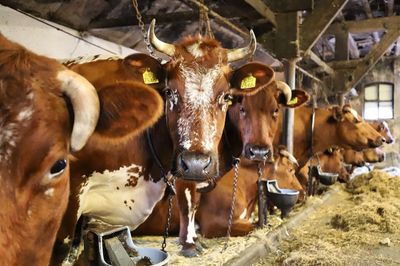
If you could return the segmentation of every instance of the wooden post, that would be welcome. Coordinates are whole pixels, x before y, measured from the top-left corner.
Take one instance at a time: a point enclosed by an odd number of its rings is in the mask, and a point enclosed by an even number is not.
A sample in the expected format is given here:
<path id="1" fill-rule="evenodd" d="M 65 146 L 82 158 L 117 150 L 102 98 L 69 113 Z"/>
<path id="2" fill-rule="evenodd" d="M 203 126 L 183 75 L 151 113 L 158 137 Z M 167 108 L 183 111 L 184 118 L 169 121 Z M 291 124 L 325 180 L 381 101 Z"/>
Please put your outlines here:
<path id="1" fill-rule="evenodd" d="M 293 153 L 293 145 L 294 113 L 294 109 L 288 108 L 285 110 L 285 114 L 283 124 L 283 143 L 287 148 L 287 150 L 291 153 Z M 298 60 L 298 58 L 294 58 L 294 59 L 287 60 L 289 61 L 285 64 L 285 70 L 286 80 L 290 88 L 293 90 L 295 89 L 295 77 L 296 63 Z"/>

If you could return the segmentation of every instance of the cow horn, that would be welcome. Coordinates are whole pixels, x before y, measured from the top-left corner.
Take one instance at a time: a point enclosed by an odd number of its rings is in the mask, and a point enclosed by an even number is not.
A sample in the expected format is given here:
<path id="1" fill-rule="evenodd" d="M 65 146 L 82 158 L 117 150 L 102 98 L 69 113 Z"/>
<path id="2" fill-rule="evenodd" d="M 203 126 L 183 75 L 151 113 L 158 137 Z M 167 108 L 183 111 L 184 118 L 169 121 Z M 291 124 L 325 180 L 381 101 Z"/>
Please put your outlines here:
<path id="1" fill-rule="evenodd" d="M 287 83 L 280 81 L 276 81 L 277 88 L 282 91 L 286 99 L 286 103 L 288 103 L 291 99 L 292 95 L 292 91 L 290 87 L 289 87 Z"/>
<path id="2" fill-rule="evenodd" d="M 74 115 L 74 123 L 71 136 L 71 145 L 72 151 L 78 151 L 84 146 L 96 127 L 99 116 L 100 108 L 99 99 L 96 90 L 91 83 L 80 75 L 68 69 L 58 72 L 57 78 L 61 83 L 61 91 L 68 96 L 72 104 Z"/>
<path id="3" fill-rule="evenodd" d="M 253 30 L 250 30 L 250 42 L 248 46 L 241 48 L 231 49 L 227 50 L 227 61 L 230 62 L 236 61 L 244 58 L 249 55 L 253 55 L 256 49 L 257 41 L 256 43 L 256 38 L 254 33 Z"/>
<path id="4" fill-rule="evenodd" d="M 286 150 L 280 150 L 280 154 L 283 156 L 288 158 L 289 160 L 290 161 L 297 166 L 299 166 L 298 162 L 294 156 Z"/>
<path id="5" fill-rule="evenodd" d="M 174 55 L 175 51 L 175 46 L 171 44 L 167 43 L 164 42 L 158 39 L 155 34 L 155 19 L 152 19 L 151 23 L 148 30 L 148 40 L 158 51 L 163 53 L 171 57 Z"/>

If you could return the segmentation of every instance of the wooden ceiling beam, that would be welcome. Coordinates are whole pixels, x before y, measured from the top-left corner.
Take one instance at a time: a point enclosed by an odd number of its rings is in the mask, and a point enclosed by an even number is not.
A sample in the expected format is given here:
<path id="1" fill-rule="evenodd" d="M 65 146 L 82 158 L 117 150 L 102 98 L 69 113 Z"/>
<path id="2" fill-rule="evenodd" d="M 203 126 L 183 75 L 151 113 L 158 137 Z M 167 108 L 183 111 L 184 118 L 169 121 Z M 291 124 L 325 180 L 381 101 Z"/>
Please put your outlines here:
<path id="1" fill-rule="evenodd" d="M 381 30 L 386 29 L 396 29 L 400 27 L 400 16 L 393 16 L 389 17 L 385 17 L 368 19 L 364 20 L 354 21 L 347 21 L 338 23 L 334 23 L 327 28 L 326 34 L 333 34 L 340 28 L 345 28 L 351 33 L 355 34 L 360 33 L 367 33 Z"/>
<path id="2" fill-rule="evenodd" d="M 252 6 L 257 12 L 263 16 L 272 24 L 273 24 L 275 28 L 277 25 L 277 24 L 274 12 L 262 1 L 260 0 L 245 0 L 245 2 Z"/>
<path id="3" fill-rule="evenodd" d="M 309 59 L 316 63 L 318 65 L 319 65 L 322 70 L 328 74 L 328 75 L 333 76 L 335 75 L 335 72 L 333 68 L 331 67 L 325 62 L 317 55 L 313 52 L 310 50 L 306 55 L 305 53 L 304 58 Z"/>
<path id="4" fill-rule="evenodd" d="M 299 11 L 305 11 L 303 10 L 309 11 L 313 10 L 314 6 L 314 0 L 267 0 L 263 0 L 263 2 L 272 9 L 277 12 L 282 13 L 292 12 Z"/>
<path id="5" fill-rule="evenodd" d="M 302 24 L 300 28 L 300 50 L 305 53 L 312 48 L 317 40 L 318 40 L 328 27 L 336 16 L 342 9 L 349 0 L 319 0 L 315 5 L 314 9 L 305 19 Z"/>

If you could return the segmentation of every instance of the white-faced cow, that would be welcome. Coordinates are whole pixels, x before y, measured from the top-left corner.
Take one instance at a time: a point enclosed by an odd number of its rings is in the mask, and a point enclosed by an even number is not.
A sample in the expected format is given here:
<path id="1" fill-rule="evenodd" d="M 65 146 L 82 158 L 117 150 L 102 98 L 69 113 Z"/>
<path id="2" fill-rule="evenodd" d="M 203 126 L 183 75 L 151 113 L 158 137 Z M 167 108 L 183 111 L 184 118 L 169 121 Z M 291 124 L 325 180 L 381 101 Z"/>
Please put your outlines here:
<path id="1" fill-rule="evenodd" d="M 171 60 L 166 65 L 162 65 L 152 57 L 142 54 L 134 54 L 124 59 L 102 60 L 81 64 L 70 63 L 70 68 L 84 76 L 95 86 L 101 99 L 101 115 L 95 132 L 84 149 L 75 155 L 77 159 L 71 167 L 71 200 L 59 236 L 60 241 L 71 234 L 78 217 L 83 214 L 96 218 L 113 225 L 128 225 L 133 230 L 148 217 L 157 202 L 163 197 L 166 186 L 162 176 L 170 171 L 179 180 L 184 180 L 195 187 L 203 185 L 213 187 L 220 176 L 218 151 L 231 93 L 242 94 L 251 93 L 252 89 L 242 90 L 230 86 L 232 71 L 229 66 L 229 62 L 242 59 L 255 51 L 255 40 L 254 33 L 248 47 L 230 50 L 222 48 L 217 41 L 199 36 L 186 38 L 174 45 L 162 42 L 154 35 L 154 21 L 149 27 L 149 40 L 156 49 L 170 56 Z M 178 199 L 186 196 L 177 187 Z M 110 95 L 119 95 L 120 99 L 109 99 Z M 157 120 L 164 110 L 164 115 Z M 183 212 L 188 210 L 185 206 Z"/>
<path id="2" fill-rule="evenodd" d="M 99 112 L 99 101 L 93 86 L 81 76 L 69 70 L 56 61 L 33 53 L 19 45 L 8 40 L 0 34 L 0 180 L 1 184 L 0 199 L 2 206 L 0 210 L 0 255 L 2 265 L 48 265 L 52 249 L 61 220 L 67 206 L 69 191 L 69 152 L 82 149 L 95 127 Z"/>

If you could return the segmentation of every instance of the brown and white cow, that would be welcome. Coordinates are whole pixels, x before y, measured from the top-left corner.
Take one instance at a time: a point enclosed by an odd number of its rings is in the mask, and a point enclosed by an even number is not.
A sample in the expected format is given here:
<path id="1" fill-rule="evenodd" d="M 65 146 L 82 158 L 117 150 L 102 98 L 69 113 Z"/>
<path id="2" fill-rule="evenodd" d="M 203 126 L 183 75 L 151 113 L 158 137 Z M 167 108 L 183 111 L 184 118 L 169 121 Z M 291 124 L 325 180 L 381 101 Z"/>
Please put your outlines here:
<path id="1" fill-rule="evenodd" d="M 71 234 L 77 219 L 82 213 L 114 225 L 128 225 L 133 230 L 148 217 L 157 202 L 163 197 L 166 185 L 160 172 L 170 172 L 180 180 L 184 180 L 196 189 L 201 184 L 213 187 L 219 176 L 219 157 L 218 148 L 222 134 L 231 94 L 248 94 L 254 89 L 242 90 L 230 87 L 230 79 L 233 72 L 229 66 L 229 62 L 242 59 L 255 51 L 255 38 L 253 32 L 249 47 L 230 50 L 222 48 L 217 41 L 199 36 L 186 38 L 174 45 L 162 42 L 154 35 L 154 20 L 149 29 L 149 40 L 156 49 L 170 56 L 171 60 L 166 65 L 162 65 L 152 57 L 142 54 L 134 54 L 124 59 L 102 60 L 81 64 L 70 64 L 71 69 L 85 76 L 96 88 L 101 99 L 101 115 L 96 130 L 85 149 L 75 155 L 77 159 L 72 166 L 72 189 L 71 202 L 59 237 L 59 241 Z M 164 116 L 158 120 L 148 118 L 159 116 L 163 110 L 162 94 L 164 98 Z M 107 100 L 110 94 L 117 94 L 122 97 L 118 100 Z M 157 97 L 149 93 L 149 85 L 155 89 Z M 139 119 L 132 115 L 140 112 Z M 148 127 L 149 135 L 142 131 Z M 177 187 L 178 198 L 181 193 Z"/>
<path id="2" fill-rule="evenodd" d="M 356 150 L 360 150 L 368 148 L 373 148 L 381 146 L 385 140 L 370 124 L 363 120 L 351 106 L 345 105 L 342 107 L 336 106 L 328 108 L 319 108 L 315 109 L 315 121 L 313 135 L 313 152 L 323 151 L 328 148 L 335 145 L 345 148 L 351 148 Z M 294 148 L 294 155 L 298 160 L 301 168 L 309 158 L 310 146 L 310 129 L 312 108 L 308 107 L 301 107 L 295 111 L 294 134 L 293 146 Z M 280 138 L 280 133 L 275 136 L 274 144 L 278 145 Z"/>
<path id="3" fill-rule="evenodd" d="M 55 60 L 34 54 L 23 47 L 8 40 L 0 34 L 0 178 L 1 182 L 0 197 L 2 204 L 0 211 L 0 253 L 2 265 L 48 265 L 52 249 L 61 220 L 67 206 L 69 191 L 69 154 L 82 148 L 95 128 L 99 112 L 99 101 L 94 88 L 88 81 L 63 66 Z"/>
<path id="4" fill-rule="evenodd" d="M 371 126 L 382 135 L 385 140 L 386 144 L 390 144 L 394 143 L 394 138 L 386 121 L 376 121 L 374 122 L 370 122 Z"/>

